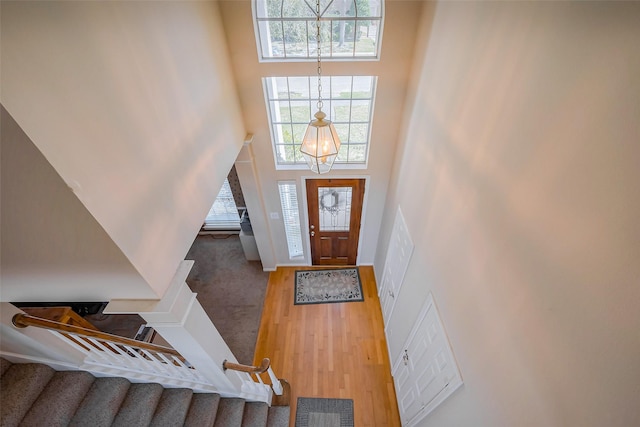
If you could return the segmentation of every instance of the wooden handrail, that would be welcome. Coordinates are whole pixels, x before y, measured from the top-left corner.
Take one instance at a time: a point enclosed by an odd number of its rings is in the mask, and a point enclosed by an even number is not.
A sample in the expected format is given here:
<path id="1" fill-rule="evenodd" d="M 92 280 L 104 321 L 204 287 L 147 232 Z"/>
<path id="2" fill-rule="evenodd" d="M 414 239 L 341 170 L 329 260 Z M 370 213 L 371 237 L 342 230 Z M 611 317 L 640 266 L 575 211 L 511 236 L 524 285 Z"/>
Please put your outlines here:
<path id="1" fill-rule="evenodd" d="M 233 363 L 226 360 L 223 363 L 223 369 L 226 370 L 228 369 L 237 371 L 244 372 L 251 374 L 260 374 L 265 372 L 269 369 L 270 365 L 270 359 L 265 357 L 262 361 L 260 366 L 253 366 Z"/>
<path id="2" fill-rule="evenodd" d="M 29 315 L 28 314 L 18 313 L 12 317 L 12 323 L 19 328 L 25 328 L 29 326 L 33 326 L 41 328 L 93 338 L 110 342 L 110 343 L 126 345 L 135 348 L 167 354 L 175 356 L 183 362 L 186 360 L 181 356 L 179 352 L 172 348 L 140 341 L 85 328 L 66 324 Z"/>

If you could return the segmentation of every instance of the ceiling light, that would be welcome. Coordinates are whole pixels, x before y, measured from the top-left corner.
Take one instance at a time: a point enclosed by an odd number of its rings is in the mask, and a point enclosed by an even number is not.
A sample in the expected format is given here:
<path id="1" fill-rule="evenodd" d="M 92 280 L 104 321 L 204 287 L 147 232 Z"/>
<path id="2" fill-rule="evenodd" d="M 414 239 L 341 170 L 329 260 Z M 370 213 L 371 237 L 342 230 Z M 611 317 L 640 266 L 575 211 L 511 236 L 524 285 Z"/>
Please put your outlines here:
<path id="1" fill-rule="evenodd" d="M 318 109 L 314 116 L 316 120 L 311 120 L 305 133 L 300 149 L 310 169 L 315 172 L 320 174 L 329 172 L 338 154 L 341 143 L 334 126 L 330 120 L 326 120 L 326 114 L 322 112 L 322 108 L 321 59 L 320 24 L 320 0 L 316 0 L 317 54 L 318 94 L 318 101 L 317 105 Z"/>

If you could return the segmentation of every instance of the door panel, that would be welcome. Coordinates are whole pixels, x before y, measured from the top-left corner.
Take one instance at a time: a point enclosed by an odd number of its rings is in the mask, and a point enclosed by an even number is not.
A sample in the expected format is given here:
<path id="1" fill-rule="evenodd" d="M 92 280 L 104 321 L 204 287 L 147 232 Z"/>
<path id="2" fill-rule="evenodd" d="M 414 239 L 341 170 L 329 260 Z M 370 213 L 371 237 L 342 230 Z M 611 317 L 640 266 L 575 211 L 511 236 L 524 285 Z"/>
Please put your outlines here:
<path id="1" fill-rule="evenodd" d="M 307 193 L 307 201 L 309 220 L 309 233 L 311 245 L 311 256 L 313 265 L 355 265 L 356 262 L 365 182 L 364 179 L 310 179 L 306 181 Z"/>
<path id="2" fill-rule="evenodd" d="M 388 323 L 395 304 L 395 300 L 400 290 L 411 256 L 414 246 L 405 222 L 400 208 L 398 208 L 392 230 L 380 287 L 379 292 L 385 326 L 385 330 Z"/>
<path id="3" fill-rule="evenodd" d="M 406 343 L 404 352 L 398 356 L 394 365 L 393 374 L 397 393 L 402 424 L 408 426 L 414 426 L 463 383 L 444 330 L 431 295 L 429 295 L 427 302 L 417 319 Z"/>
<path id="4" fill-rule="evenodd" d="M 422 405 L 417 391 L 415 387 L 411 387 L 409 383 L 412 379 L 410 376 L 410 370 L 405 366 L 397 372 L 395 379 L 396 380 L 397 390 L 399 408 L 401 414 L 415 414 L 421 409 Z M 404 418 L 401 421 L 406 422 Z"/>

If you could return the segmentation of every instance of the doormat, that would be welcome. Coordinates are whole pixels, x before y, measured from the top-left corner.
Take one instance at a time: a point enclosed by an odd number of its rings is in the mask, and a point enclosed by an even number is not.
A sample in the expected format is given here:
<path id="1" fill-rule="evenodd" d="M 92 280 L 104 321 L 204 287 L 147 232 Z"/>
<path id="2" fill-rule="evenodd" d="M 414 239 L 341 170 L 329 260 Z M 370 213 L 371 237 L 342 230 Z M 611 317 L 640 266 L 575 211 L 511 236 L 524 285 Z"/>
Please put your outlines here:
<path id="1" fill-rule="evenodd" d="M 364 301 L 363 294 L 358 268 L 344 268 L 342 269 L 320 270 L 297 270 L 295 278 L 295 287 L 294 304 L 297 305 Z"/>
<path id="2" fill-rule="evenodd" d="M 354 427 L 353 404 L 353 399 L 311 398 L 298 397 L 295 422 L 295 427 Z"/>

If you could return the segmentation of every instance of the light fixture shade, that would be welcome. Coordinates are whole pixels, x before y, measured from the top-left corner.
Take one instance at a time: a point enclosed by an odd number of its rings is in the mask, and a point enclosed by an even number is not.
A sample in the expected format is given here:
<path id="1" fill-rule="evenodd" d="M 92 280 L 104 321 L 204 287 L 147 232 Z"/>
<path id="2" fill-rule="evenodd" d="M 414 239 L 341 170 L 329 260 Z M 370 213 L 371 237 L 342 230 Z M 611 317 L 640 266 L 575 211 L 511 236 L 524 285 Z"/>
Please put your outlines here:
<path id="1" fill-rule="evenodd" d="M 316 119 L 311 121 L 305 133 L 300 149 L 310 169 L 315 172 L 320 174 L 329 172 L 338 154 L 341 143 L 332 121 L 325 120 L 326 114 L 319 110 L 314 116 Z"/>

